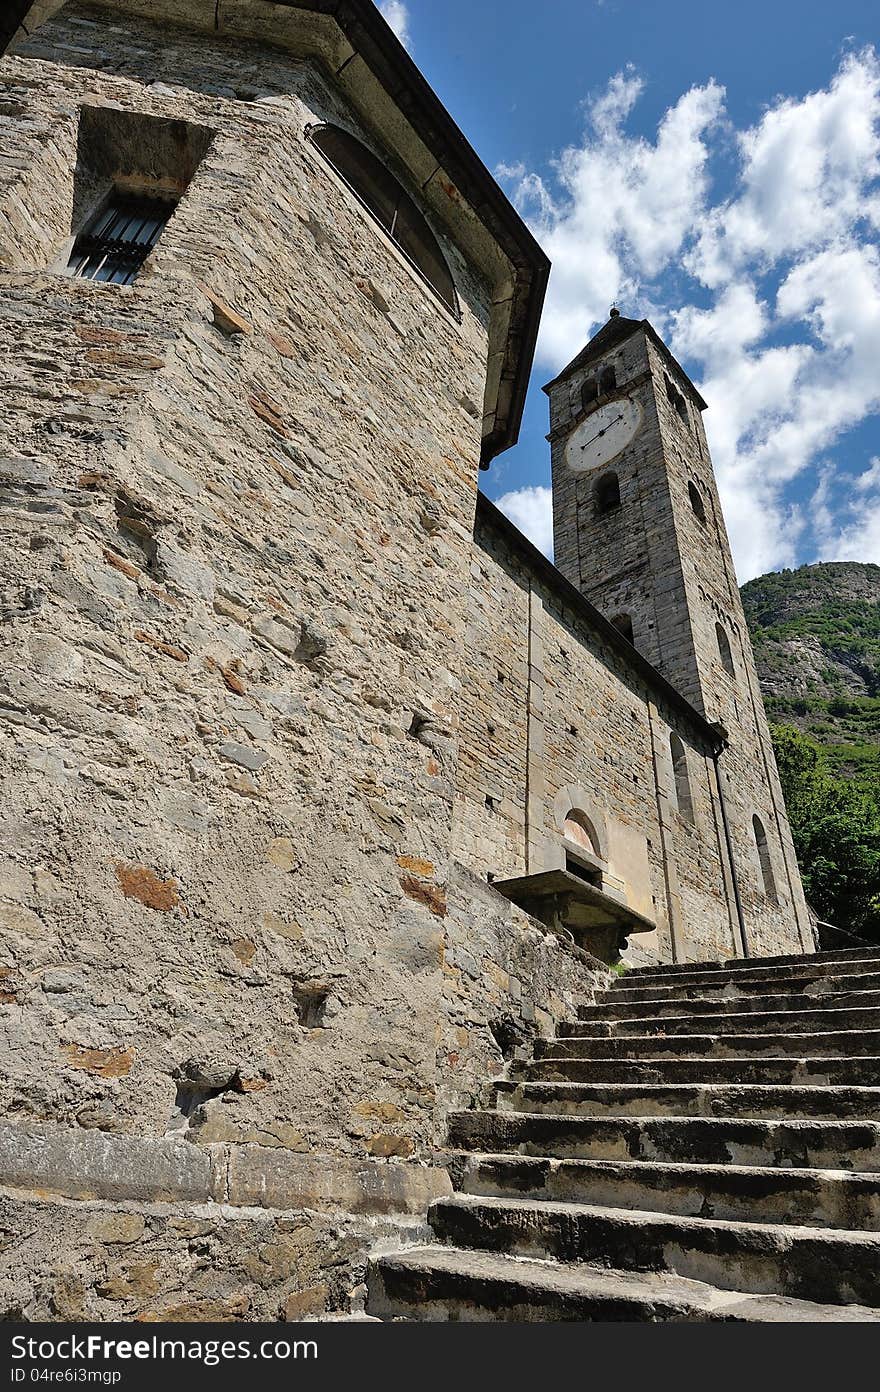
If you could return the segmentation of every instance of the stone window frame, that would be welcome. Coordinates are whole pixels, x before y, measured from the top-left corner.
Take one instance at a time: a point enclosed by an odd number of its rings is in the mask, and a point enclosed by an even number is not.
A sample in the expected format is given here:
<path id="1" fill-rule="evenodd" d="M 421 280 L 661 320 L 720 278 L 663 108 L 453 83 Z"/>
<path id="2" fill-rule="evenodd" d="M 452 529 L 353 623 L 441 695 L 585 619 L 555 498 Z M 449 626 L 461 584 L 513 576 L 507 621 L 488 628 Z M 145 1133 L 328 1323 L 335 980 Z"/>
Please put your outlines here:
<path id="1" fill-rule="evenodd" d="M 716 643 L 718 650 L 719 659 L 724 670 L 731 680 L 736 680 L 736 668 L 731 644 L 725 627 L 720 621 L 716 621 L 715 626 Z"/>
<path id="2" fill-rule="evenodd" d="M 593 485 L 593 511 L 596 516 L 604 516 L 620 510 L 622 505 L 619 476 L 615 470 L 611 469 L 600 475 Z"/>
<path id="3" fill-rule="evenodd" d="M 598 857 L 598 837 L 591 819 L 580 808 L 570 808 L 564 820 L 563 827 L 563 836 L 572 844 L 585 850 L 592 856 Z"/>
<path id="4" fill-rule="evenodd" d="M 754 813 L 751 820 L 752 831 L 757 857 L 759 876 L 759 885 L 765 899 L 776 906 L 780 903 L 768 836 L 762 820 L 758 813 Z"/>
<path id="5" fill-rule="evenodd" d="M 587 789 L 580 785 L 566 785 L 557 792 L 553 804 L 553 813 L 559 837 L 552 859 L 564 868 L 567 855 L 582 862 L 591 870 L 607 871 L 609 860 L 608 833 L 605 815 Z M 565 823 L 573 815 L 586 821 L 592 833 L 594 852 L 590 852 L 579 842 L 566 835 Z"/>
<path id="6" fill-rule="evenodd" d="M 674 794 L 675 807 L 681 819 L 693 828 L 696 824 L 696 820 L 692 785 L 686 747 L 677 732 L 673 730 L 669 735 L 669 752 L 672 775 L 672 787 Z"/>
<path id="7" fill-rule="evenodd" d="M 450 305 L 405 249 L 383 225 L 376 214 L 331 159 L 314 141 L 314 133 L 325 128 L 334 128 L 342 131 L 361 146 L 374 158 L 381 161 L 382 157 L 364 138 L 362 133 L 336 120 L 311 120 L 303 127 L 303 147 L 317 168 L 328 174 L 379 236 L 382 242 L 420 287 L 429 293 L 433 304 L 441 310 L 447 321 L 461 331 L 464 321 L 460 294 L 448 255 L 438 234 L 417 198 L 397 172 L 391 169 L 387 171 L 424 220 L 429 231 L 436 241 L 453 288 L 454 307 Z"/>
<path id="8" fill-rule="evenodd" d="M 708 517 L 705 504 L 700 490 L 694 480 L 689 479 L 687 485 L 689 502 L 692 510 L 697 519 L 704 527 L 708 527 Z"/>
<path id="9" fill-rule="evenodd" d="M 197 122 L 152 112 L 86 102 L 78 108 L 77 145 L 73 184 L 72 227 L 48 267 L 48 272 L 118 290 L 130 288 L 154 259 L 169 227 L 219 133 L 216 128 Z M 77 276 L 70 264 L 77 244 L 114 200 L 146 200 L 170 205 L 170 212 L 134 277 L 127 283 Z"/>

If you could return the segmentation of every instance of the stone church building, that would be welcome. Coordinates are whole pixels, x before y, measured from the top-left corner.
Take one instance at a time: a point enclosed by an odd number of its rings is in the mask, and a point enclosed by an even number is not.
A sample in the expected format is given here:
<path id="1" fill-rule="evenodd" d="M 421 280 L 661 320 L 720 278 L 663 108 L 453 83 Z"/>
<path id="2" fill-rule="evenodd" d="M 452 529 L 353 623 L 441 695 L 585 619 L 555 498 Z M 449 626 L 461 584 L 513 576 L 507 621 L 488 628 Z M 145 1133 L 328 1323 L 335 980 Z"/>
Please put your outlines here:
<path id="1" fill-rule="evenodd" d="M 590 999 L 610 962 L 683 964 L 814 949 L 695 387 L 649 323 L 616 312 L 548 387 L 555 567 L 477 490 L 481 469 L 516 441 L 549 267 L 543 252 L 369 0 L 12 0 L 0 66 L 0 728 L 0 1014 L 3 1031 L 0 1156 L 4 1230 L 27 1237 L 0 1279 L 3 1311 L 31 1319 L 292 1318 L 347 1306 L 367 1254 L 399 1246 L 451 1182 L 442 1150 L 448 1113 L 477 1104 L 510 1058 Z"/>

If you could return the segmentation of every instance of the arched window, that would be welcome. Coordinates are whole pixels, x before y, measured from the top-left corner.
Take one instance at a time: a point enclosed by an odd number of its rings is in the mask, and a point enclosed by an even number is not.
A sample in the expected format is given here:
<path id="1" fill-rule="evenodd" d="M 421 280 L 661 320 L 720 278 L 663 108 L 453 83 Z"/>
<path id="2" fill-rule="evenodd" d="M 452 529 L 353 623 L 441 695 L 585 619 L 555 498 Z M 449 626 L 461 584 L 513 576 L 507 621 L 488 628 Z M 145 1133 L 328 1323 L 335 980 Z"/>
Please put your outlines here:
<path id="1" fill-rule="evenodd" d="M 621 503 L 619 482 L 617 474 L 612 471 L 599 478 L 594 487 L 594 511 L 599 515 L 610 512 L 620 507 Z"/>
<path id="2" fill-rule="evenodd" d="M 736 674 L 730 643 L 725 629 L 722 624 L 716 623 L 715 627 L 716 637 L 720 659 L 723 667 L 730 677 L 734 678 Z"/>
<path id="3" fill-rule="evenodd" d="M 705 507 L 701 493 L 695 484 L 691 481 L 688 482 L 688 494 L 691 506 L 694 513 L 700 522 L 705 525 L 707 521 Z"/>
<path id="4" fill-rule="evenodd" d="M 594 403 L 598 397 L 598 384 L 594 377 L 584 382 L 581 392 L 581 398 L 582 408 L 586 409 Z"/>
<path id="5" fill-rule="evenodd" d="M 668 376 L 665 376 L 666 393 L 669 400 L 682 420 L 686 425 L 690 426 L 690 420 L 686 402 L 684 396 L 677 388 Z"/>
<path id="6" fill-rule="evenodd" d="M 677 734 L 673 732 L 670 736 L 670 751 L 674 780 L 676 803 L 680 815 L 689 823 L 694 824 L 693 803 L 688 768 L 686 751 L 681 740 Z"/>
<path id="7" fill-rule="evenodd" d="M 761 820 L 758 816 L 754 815 L 752 820 L 753 830 L 761 875 L 763 892 L 767 899 L 774 903 L 778 902 L 777 891 L 768 842 L 765 829 Z"/>
<path id="8" fill-rule="evenodd" d="M 616 390 L 616 369 L 612 366 L 607 366 L 602 371 L 599 378 L 599 392 L 602 394 L 610 393 Z"/>
<path id="9" fill-rule="evenodd" d="M 599 842 L 594 828 L 588 817 L 581 811 L 573 808 L 566 816 L 563 827 L 565 837 L 593 855 L 599 857 Z"/>
<path id="10" fill-rule="evenodd" d="M 335 126 L 323 125 L 310 131 L 312 141 L 402 251 L 447 307 L 457 314 L 458 308 L 453 280 L 438 242 L 424 217 L 397 180 L 377 157 L 349 133 Z"/>
<path id="11" fill-rule="evenodd" d="M 610 621 L 615 628 L 623 635 L 630 644 L 634 644 L 634 633 L 632 620 L 630 614 L 622 613 L 611 618 Z"/>

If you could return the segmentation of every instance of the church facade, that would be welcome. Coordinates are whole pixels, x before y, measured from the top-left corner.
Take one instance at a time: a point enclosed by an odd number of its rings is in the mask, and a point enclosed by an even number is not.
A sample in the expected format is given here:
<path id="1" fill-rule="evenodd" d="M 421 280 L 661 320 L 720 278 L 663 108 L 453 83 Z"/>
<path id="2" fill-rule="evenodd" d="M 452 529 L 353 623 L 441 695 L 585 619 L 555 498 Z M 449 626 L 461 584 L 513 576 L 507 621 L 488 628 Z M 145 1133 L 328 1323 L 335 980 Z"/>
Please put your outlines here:
<path id="1" fill-rule="evenodd" d="M 649 324 L 615 314 L 549 388 L 556 566 L 549 563 L 478 490 L 479 469 L 516 440 L 548 269 L 544 255 L 370 2 L 244 0 L 41 0 L 14 6 L 0 69 L 0 558 L 2 793 L 0 1012 L 6 1068 L 0 1096 L 0 1185 L 17 1262 L 0 1283 L 4 1311 L 28 1318 L 290 1318 L 347 1306 L 368 1252 L 419 1230 L 428 1200 L 450 1188 L 442 1147 L 449 1109 L 471 1105 L 520 1047 L 577 1008 L 615 960 L 677 962 L 814 950 L 701 418 L 703 401 Z"/>

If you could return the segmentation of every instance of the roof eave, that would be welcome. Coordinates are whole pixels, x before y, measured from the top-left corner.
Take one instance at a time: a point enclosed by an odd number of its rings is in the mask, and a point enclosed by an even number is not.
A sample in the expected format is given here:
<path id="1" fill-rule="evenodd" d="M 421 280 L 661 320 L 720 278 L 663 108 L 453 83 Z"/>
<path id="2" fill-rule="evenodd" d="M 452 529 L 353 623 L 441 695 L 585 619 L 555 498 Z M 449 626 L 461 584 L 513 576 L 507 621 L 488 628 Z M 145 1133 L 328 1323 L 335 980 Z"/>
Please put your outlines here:
<path id="1" fill-rule="evenodd" d="M 492 424 L 482 437 L 480 467 L 486 470 L 495 456 L 517 443 L 550 270 L 550 261 L 372 0 L 276 0 L 283 7 L 321 12 L 334 19 L 348 40 L 427 146 L 442 153 L 439 160 L 501 247 L 513 270 L 513 290 L 510 297 L 504 355 L 499 376 L 498 399 L 491 414 Z"/>
<path id="2" fill-rule="evenodd" d="M 623 326 L 619 334 L 610 343 L 599 345 L 592 354 L 589 343 L 549 382 L 541 389 L 548 394 L 554 387 L 576 372 L 588 367 L 592 362 L 623 343 L 639 330 L 644 331 L 666 361 L 672 366 L 701 412 L 707 409 L 707 404 L 681 365 L 648 320 L 622 320 Z M 593 338 L 598 338 L 601 328 Z"/>

